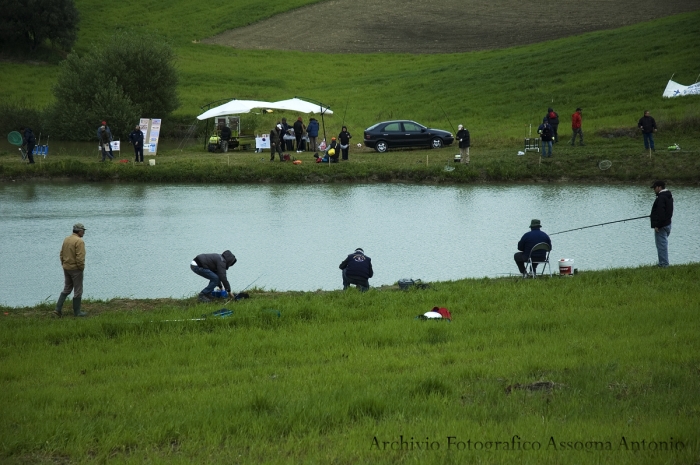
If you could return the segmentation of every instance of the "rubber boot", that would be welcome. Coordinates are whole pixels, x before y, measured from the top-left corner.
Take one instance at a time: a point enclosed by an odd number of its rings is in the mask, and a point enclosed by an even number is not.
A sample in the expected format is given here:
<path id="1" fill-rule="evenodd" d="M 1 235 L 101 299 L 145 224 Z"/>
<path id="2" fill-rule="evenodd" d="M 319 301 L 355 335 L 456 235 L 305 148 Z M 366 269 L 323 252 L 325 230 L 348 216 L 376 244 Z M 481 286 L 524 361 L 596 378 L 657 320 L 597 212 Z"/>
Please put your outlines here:
<path id="1" fill-rule="evenodd" d="M 68 295 L 69 294 L 63 293 L 61 293 L 56 304 L 56 307 L 53 313 L 60 318 L 62 317 L 62 307 Z"/>
<path id="2" fill-rule="evenodd" d="M 81 297 L 74 297 L 72 303 L 73 301 L 73 306 L 74 316 L 79 317 L 83 317 L 87 316 L 87 314 L 83 312 L 80 311 L 81 303 Z"/>

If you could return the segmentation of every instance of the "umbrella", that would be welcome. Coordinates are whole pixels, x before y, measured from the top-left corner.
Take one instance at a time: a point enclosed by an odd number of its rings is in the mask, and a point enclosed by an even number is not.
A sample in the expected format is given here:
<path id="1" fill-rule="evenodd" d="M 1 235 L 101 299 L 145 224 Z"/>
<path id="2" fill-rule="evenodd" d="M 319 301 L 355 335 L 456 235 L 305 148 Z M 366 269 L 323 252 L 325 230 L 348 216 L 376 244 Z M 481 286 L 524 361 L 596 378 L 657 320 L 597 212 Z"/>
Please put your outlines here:
<path id="1" fill-rule="evenodd" d="M 21 146 L 23 145 L 23 139 L 22 135 L 18 132 L 17 131 L 13 131 L 8 134 L 8 140 L 12 145 Z"/>

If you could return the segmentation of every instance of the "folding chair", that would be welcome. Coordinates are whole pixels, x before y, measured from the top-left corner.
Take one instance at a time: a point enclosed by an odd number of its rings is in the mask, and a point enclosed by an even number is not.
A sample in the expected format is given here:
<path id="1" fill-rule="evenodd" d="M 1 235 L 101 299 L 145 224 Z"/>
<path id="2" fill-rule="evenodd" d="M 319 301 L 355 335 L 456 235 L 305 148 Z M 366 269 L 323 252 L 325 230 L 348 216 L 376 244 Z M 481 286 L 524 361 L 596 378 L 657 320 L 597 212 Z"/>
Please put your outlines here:
<path id="1" fill-rule="evenodd" d="M 544 242 L 542 242 L 537 244 L 531 249 L 530 254 L 526 263 L 526 270 L 534 279 L 537 276 L 535 264 L 543 264 L 542 269 L 540 276 L 544 275 L 544 271 L 549 265 L 550 275 L 552 277 L 552 273 L 551 266 L 549 260 L 550 250 L 551 252 L 551 246 Z M 542 250 L 546 252 L 545 258 L 542 260 L 533 260 L 532 253 Z"/>

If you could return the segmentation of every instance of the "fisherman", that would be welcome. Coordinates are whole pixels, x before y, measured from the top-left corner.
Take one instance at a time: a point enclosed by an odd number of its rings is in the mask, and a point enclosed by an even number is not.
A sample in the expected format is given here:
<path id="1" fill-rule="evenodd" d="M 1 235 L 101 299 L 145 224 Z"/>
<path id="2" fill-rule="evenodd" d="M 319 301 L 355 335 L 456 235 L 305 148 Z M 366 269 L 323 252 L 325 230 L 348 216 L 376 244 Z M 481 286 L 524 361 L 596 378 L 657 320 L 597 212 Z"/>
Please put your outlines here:
<path id="1" fill-rule="evenodd" d="M 194 273 L 206 278 L 210 281 L 207 287 L 200 292 L 198 298 L 200 302 L 209 302 L 213 299 L 212 292 L 216 288 L 224 288 L 230 295 L 231 289 L 227 276 L 227 270 L 237 262 L 236 258 L 229 249 L 220 254 L 215 253 L 207 254 L 201 254 L 195 257 L 191 264 L 191 269 Z"/>
<path id="2" fill-rule="evenodd" d="M 461 159 L 461 163 L 466 164 L 470 163 L 469 151 L 470 145 L 470 133 L 462 124 L 458 124 L 458 130 L 456 136 L 459 141 L 459 146 Z"/>
<path id="3" fill-rule="evenodd" d="M 539 219 L 532 219 L 530 227 L 531 230 L 523 235 L 518 243 L 518 252 L 514 254 L 514 259 L 523 278 L 527 278 L 528 274 L 526 269 L 525 264 L 530 256 L 531 250 L 534 246 L 542 242 L 546 243 L 551 247 L 551 242 L 550 238 L 545 232 L 541 231 L 541 223 Z M 532 256 L 533 262 L 533 273 L 536 271 L 537 264 L 534 262 L 538 260 L 544 260 L 547 253 L 543 250 L 539 250 L 534 252 Z"/>
<path id="4" fill-rule="evenodd" d="M 129 135 L 129 139 L 134 146 L 135 158 L 135 163 L 143 163 L 143 158 L 144 154 L 143 150 L 144 138 L 144 132 L 140 129 L 140 125 L 136 125 L 134 130 Z"/>
<path id="5" fill-rule="evenodd" d="M 85 245 L 83 239 L 85 228 L 82 223 L 76 223 L 73 227 L 73 233 L 64 239 L 62 247 L 59 255 L 64 274 L 64 288 L 59 297 L 53 313 L 60 318 L 62 317 L 62 307 L 69 294 L 73 291 L 73 298 L 72 303 L 75 317 L 84 317 L 88 315 L 80 310 L 83 290 L 83 274 L 85 266 Z"/>
<path id="6" fill-rule="evenodd" d="M 343 289 L 347 290 L 351 284 L 355 284 L 361 292 L 365 292 L 370 289 L 368 279 L 373 277 L 373 271 L 370 257 L 366 256 L 362 248 L 358 248 L 351 254 L 349 254 L 339 267 L 342 271 Z"/>
<path id="7" fill-rule="evenodd" d="M 110 160 L 114 159 L 113 153 L 111 145 L 113 138 L 110 128 L 107 125 L 106 121 L 102 121 L 101 125 L 97 131 L 97 136 L 99 141 L 102 154 L 102 161 L 103 163 L 108 155 Z"/>
<path id="8" fill-rule="evenodd" d="M 31 128 L 27 127 L 20 128 L 23 133 L 23 146 L 26 145 L 27 147 L 27 156 L 30 164 L 34 164 L 33 153 L 36 143 L 36 139 L 34 134 Z"/>
<path id="9" fill-rule="evenodd" d="M 672 218 L 673 214 L 673 198 L 671 192 L 665 188 L 665 181 L 661 180 L 656 180 L 651 187 L 656 194 L 656 198 L 653 204 L 650 216 L 651 226 L 654 230 L 655 234 L 655 241 L 658 257 L 658 266 L 664 268 L 669 266 L 668 253 L 668 237 L 671 231 Z"/>

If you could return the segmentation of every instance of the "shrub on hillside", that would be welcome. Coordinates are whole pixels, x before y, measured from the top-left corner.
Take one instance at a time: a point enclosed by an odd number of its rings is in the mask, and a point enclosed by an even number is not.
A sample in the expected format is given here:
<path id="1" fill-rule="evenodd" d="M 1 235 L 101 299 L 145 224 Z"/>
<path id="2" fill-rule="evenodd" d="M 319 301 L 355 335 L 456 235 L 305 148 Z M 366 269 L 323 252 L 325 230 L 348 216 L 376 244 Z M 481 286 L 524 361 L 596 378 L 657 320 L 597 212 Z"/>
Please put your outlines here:
<path id="1" fill-rule="evenodd" d="M 41 112 L 33 107 L 25 100 L 9 100 L 7 101 L 0 101 L 0 134 L 6 134 L 12 131 L 17 131 L 23 126 L 28 126 L 37 132 L 37 137 L 43 126 Z"/>
<path id="2" fill-rule="evenodd" d="M 0 43 L 0 49 L 8 50 L 13 49 L 18 45 L 28 47 L 31 51 L 35 50 L 47 40 L 54 46 L 69 51 L 77 38 L 79 14 L 73 0 L 36 0 L 31 2 L 15 0 L 0 0 Z"/>
<path id="3" fill-rule="evenodd" d="M 93 140 L 100 121 L 107 120 L 114 136 L 126 137 L 140 117 L 155 118 L 166 118 L 178 105 L 176 91 L 177 77 L 174 65 L 174 52 L 167 43 L 154 37 L 122 33 L 115 36 L 106 47 L 94 50 L 82 57 L 72 53 L 61 65 L 57 82 L 53 90 L 55 102 L 47 111 L 47 119 L 52 135 L 66 140 Z"/>

